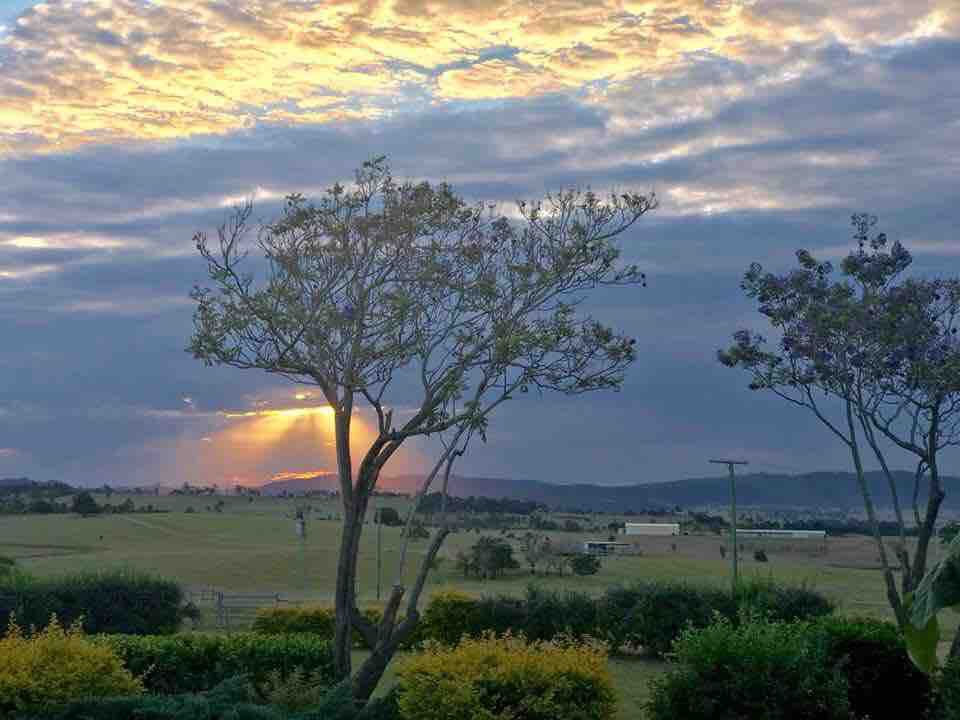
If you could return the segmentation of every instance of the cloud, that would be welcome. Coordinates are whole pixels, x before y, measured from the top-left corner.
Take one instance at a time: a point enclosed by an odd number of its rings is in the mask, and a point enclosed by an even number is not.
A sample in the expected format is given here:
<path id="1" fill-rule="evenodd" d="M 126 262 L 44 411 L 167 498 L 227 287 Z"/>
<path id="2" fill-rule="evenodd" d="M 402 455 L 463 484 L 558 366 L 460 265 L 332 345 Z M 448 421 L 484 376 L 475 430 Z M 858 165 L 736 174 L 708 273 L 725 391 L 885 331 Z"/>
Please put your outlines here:
<path id="1" fill-rule="evenodd" d="M 953 0 L 916 0 L 907 7 L 898 2 L 805 3 L 801 12 L 790 2 L 751 3 L 740 0 L 552 0 L 546 3 L 370 0 L 231 0 L 59 0 L 28 8 L 0 37 L 0 140 L 8 152 L 72 148 L 88 143 L 172 140 L 245 131 L 262 124 L 345 123 L 401 111 L 405 104 L 522 97 L 580 89 L 591 84 L 662 77 L 702 56 L 732 61 L 778 63 L 798 49 L 837 43 L 859 49 L 949 35 L 957 27 L 959 13 Z M 510 59 L 486 57 L 494 48 L 510 48 Z M 807 61 L 795 60 L 793 73 Z"/>

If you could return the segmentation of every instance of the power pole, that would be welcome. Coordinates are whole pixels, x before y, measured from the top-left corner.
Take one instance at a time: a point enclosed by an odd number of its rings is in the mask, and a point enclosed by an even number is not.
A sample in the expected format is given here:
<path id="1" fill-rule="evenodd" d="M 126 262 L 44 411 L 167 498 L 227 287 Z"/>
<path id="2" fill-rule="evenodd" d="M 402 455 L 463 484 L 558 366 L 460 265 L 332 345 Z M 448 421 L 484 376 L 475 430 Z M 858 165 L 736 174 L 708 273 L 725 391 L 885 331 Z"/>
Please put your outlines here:
<path id="1" fill-rule="evenodd" d="M 710 463 L 727 465 L 730 479 L 731 501 L 731 524 L 732 562 L 732 585 L 733 593 L 736 593 L 738 585 L 738 556 L 737 533 L 737 517 L 736 494 L 734 466 L 739 465 L 747 465 L 748 461 L 725 459 L 710 459 Z"/>
<path id="2" fill-rule="evenodd" d="M 377 574 L 376 597 L 378 601 L 381 599 L 381 581 L 382 559 L 381 553 L 382 551 L 382 535 L 381 537 L 382 519 L 380 516 L 380 508 L 377 508 L 374 514 L 374 518 L 377 524 Z"/>

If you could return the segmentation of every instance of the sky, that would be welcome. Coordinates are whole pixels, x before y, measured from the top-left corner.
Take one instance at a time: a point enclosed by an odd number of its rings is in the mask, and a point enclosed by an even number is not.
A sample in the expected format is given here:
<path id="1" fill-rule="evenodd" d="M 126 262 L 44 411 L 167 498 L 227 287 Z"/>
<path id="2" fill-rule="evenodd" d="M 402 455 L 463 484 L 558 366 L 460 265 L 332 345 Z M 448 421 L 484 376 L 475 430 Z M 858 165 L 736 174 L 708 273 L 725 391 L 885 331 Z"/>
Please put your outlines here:
<path id="1" fill-rule="evenodd" d="M 844 449 L 811 417 L 746 388 L 749 379 L 716 363 L 715 354 L 739 327 L 764 327 L 738 284 L 750 262 L 786 271 L 800 247 L 836 261 L 851 248 L 851 213 L 877 213 L 882 229 L 914 253 L 916 274 L 960 274 L 958 169 L 960 162 L 960 2 L 949 0 L 119 0 L 29 2 L 0 0 L 0 475 L 93 484 L 259 483 L 276 476 L 334 469 L 328 414 L 305 389 L 253 371 L 206 367 L 184 351 L 192 329 L 191 288 L 206 276 L 191 237 L 214 230 L 237 201 L 253 196 L 256 216 L 268 221 L 291 191 L 314 197 L 373 155 L 388 154 L 396 177 L 451 182 L 467 199 L 508 204 L 570 186 L 657 192 L 661 205 L 621 238 L 625 258 L 647 269 L 648 287 L 603 292 L 592 304 L 596 315 L 637 337 L 638 358 L 620 392 L 585 397 L 527 396 L 495 415 L 490 434 L 460 461 L 459 473 L 565 482 L 634 483 L 715 474 L 711 456 L 741 455 L 754 471 L 793 472 L 850 468 Z M 423 442 L 403 450 L 386 473 L 421 471 L 437 451 Z M 960 457 L 952 454 L 942 471 L 960 474 Z M 357 446 L 370 434 L 361 415 Z"/>

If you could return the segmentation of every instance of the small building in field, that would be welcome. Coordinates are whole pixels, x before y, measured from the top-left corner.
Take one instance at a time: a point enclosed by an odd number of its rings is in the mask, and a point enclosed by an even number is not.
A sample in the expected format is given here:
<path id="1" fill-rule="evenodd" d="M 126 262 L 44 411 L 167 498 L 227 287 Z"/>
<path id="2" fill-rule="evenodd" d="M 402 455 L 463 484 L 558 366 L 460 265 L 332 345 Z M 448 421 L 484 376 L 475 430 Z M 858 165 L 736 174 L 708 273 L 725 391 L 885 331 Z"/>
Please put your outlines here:
<path id="1" fill-rule="evenodd" d="M 604 556 L 621 553 L 633 550 L 633 545 L 630 543 L 594 540 L 596 541 L 585 541 L 583 544 L 583 551 L 585 554 L 592 555 Z"/>
<path id="2" fill-rule="evenodd" d="M 824 542 L 827 536 L 826 531 L 818 530 L 792 530 L 770 529 L 746 529 L 738 528 L 737 533 L 738 537 L 756 539 L 762 538 L 769 539 L 812 540 Z"/>
<path id="3" fill-rule="evenodd" d="M 626 522 L 624 528 L 624 535 L 655 536 L 679 536 L 681 532 L 679 523 L 642 523 Z"/>

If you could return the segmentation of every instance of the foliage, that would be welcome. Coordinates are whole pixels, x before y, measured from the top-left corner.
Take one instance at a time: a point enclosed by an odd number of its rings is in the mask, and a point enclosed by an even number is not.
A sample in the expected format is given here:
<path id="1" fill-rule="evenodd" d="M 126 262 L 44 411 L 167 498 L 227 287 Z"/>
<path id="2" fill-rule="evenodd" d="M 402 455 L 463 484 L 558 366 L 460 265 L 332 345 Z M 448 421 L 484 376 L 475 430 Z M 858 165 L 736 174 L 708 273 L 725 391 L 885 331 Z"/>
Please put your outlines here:
<path id="1" fill-rule="evenodd" d="M 960 522 L 956 521 L 950 521 L 942 526 L 938 532 L 938 536 L 942 544 L 947 545 L 960 533 Z"/>
<path id="2" fill-rule="evenodd" d="M 940 636 L 938 613 L 945 608 L 960 609 L 960 536 L 956 536 L 950 543 L 943 558 L 925 575 L 907 602 L 908 621 L 903 629 L 909 655 L 916 665 L 925 672 L 933 672 L 937 665 L 936 651 Z"/>
<path id="3" fill-rule="evenodd" d="M 807 250 L 797 251 L 798 269 L 778 276 L 753 263 L 741 284 L 780 338 L 775 346 L 748 329 L 736 332 L 733 346 L 717 354 L 723 365 L 745 369 L 751 376 L 750 388 L 769 392 L 811 413 L 848 447 L 883 568 L 888 600 L 902 629 L 907 630 L 905 602 L 926 573 L 928 549 L 945 493 L 939 473 L 939 452 L 960 442 L 960 279 L 930 279 L 902 278 L 912 261 L 910 254 L 898 241 L 889 246 L 883 233 L 871 234 L 877 218 L 859 213 L 851 218 L 858 247 L 841 262 L 842 279 L 832 280 L 833 265 L 816 260 Z M 890 489 L 901 541 L 893 547 L 902 569 L 899 589 L 883 542 L 871 494 L 865 475 L 861 445 L 865 443 L 881 467 Z M 914 454 L 917 463 L 912 506 L 913 523 L 919 528 L 911 556 L 906 544 L 907 524 L 883 444 Z M 920 509 L 920 483 L 927 477 L 926 508 Z"/>
<path id="4" fill-rule="evenodd" d="M 811 629 L 812 633 L 819 634 L 829 663 L 843 673 L 847 680 L 850 711 L 855 718 L 882 718 L 888 716 L 891 708 L 902 707 L 904 702 L 909 702 L 914 718 L 924 718 L 933 701 L 932 680 L 910 662 L 901 633 L 894 624 L 871 619 L 831 617 L 820 619 Z"/>
<path id="5" fill-rule="evenodd" d="M 464 718 L 483 720 L 512 717 L 528 720 L 610 720 L 615 714 L 615 694 L 607 667 L 606 651 L 602 645 L 564 640 L 528 643 L 523 637 L 509 635 L 498 638 L 489 635 L 476 639 L 464 639 L 455 648 L 432 643 L 419 653 L 403 658 L 398 667 L 398 701 L 401 717 L 405 720 L 460 720 Z"/>
<path id="6" fill-rule="evenodd" d="M 316 606 L 307 606 L 303 607 L 278 607 L 262 608 L 258 610 L 251 628 L 254 633 L 270 634 L 311 633 L 325 639 L 332 639 L 334 632 L 335 614 L 332 607 Z"/>
<path id="7" fill-rule="evenodd" d="M 649 655 L 662 656 L 669 652 L 673 643 L 687 626 L 699 628 L 709 625 L 718 615 L 736 624 L 742 611 L 774 621 L 790 621 L 816 618 L 833 613 L 834 606 L 827 598 L 809 588 L 777 585 L 770 581 L 753 580 L 740 583 L 735 599 L 728 591 L 713 587 L 671 582 L 644 582 L 610 588 L 598 602 L 598 628 L 614 650 L 627 647 L 642 647 Z"/>
<path id="8" fill-rule="evenodd" d="M 404 525 L 404 522 L 396 508 L 388 506 L 377 509 L 375 520 L 381 524 L 393 527 Z"/>
<path id="9" fill-rule="evenodd" d="M 647 709 L 650 720 L 743 720 L 850 720 L 846 680 L 829 662 L 824 644 L 811 641 L 812 631 L 807 623 L 774 623 L 748 618 L 738 624 L 722 618 L 707 628 L 685 630 L 674 647 L 678 667 L 652 682 L 650 699 Z"/>
<path id="10" fill-rule="evenodd" d="M 456 644 L 464 636 L 470 633 L 476 621 L 477 600 L 472 596 L 457 590 L 439 591 L 433 595 L 423 612 L 420 622 L 421 631 L 424 637 L 446 644 Z"/>
<path id="11" fill-rule="evenodd" d="M 96 573 L 85 573 L 40 579 L 21 573 L 13 573 L 6 577 L 0 576 L 0 617 L 14 616 L 22 627 L 44 627 L 54 614 L 68 625 L 82 618 L 84 632 L 90 633 L 160 634 L 176 632 L 183 616 L 183 593 L 178 583 L 129 570 Z"/>
<path id="12" fill-rule="evenodd" d="M 243 206 L 219 231 L 215 248 L 202 233 L 194 237 L 213 286 L 193 290 L 195 330 L 188 350 L 206 363 L 262 370 L 317 387 L 333 411 L 344 532 L 335 596 L 337 615 L 334 648 L 339 675 L 350 674 L 350 629 L 356 622 L 356 562 L 367 509 L 383 468 L 407 439 L 449 433 L 452 437 L 441 463 L 475 433 L 484 438 L 492 412 L 504 402 L 532 389 L 576 394 L 621 387 L 626 369 L 636 358 L 635 340 L 576 310 L 588 294 L 601 287 L 639 285 L 646 279 L 635 265 L 623 265 L 615 239 L 657 205 L 654 197 L 626 192 L 603 199 L 591 191 L 567 190 L 534 204 L 519 203 L 519 222 L 496 216 L 482 203 L 470 206 L 447 184 L 395 183 L 384 157 L 363 163 L 351 188 L 336 184 L 314 205 L 298 194 L 290 195 L 281 217 L 262 228 L 257 241 L 266 258 L 264 278 L 241 267 L 252 206 Z M 391 656 L 398 642 L 413 626 L 418 598 L 438 544 L 427 553 L 407 604 L 407 624 L 380 629 L 381 645 L 372 662 Z M 358 463 L 351 458 L 350 430 L 354 409 L 363 401 L 378 418 L 371 442 Z M 413 367 L 419 386 L 411 413 L 394 417 L 393 379 Z M 408 589 L 398 584 L 388 598 L 385 616 L 392 623 Z M 357 687 L 357 697 L 368 697 L 380 675 L 363 672 L 365 687 Z M 410 404 L 410 387 L 404 387 L 405 404 Z"/>
<path id="13" fill-rule="evenodd" d="M 143 679 L 148 691 L 169 694 L 206 691 L 230 677 L 243 674 L 256 683 L 265 682 L 272 671 L 285 678 L 296 668 L 311 673 L 314 678 L 326 678 L 328 686 L 334 684 L 331 650 L 329 641 L 308 634 L 266 635 L 251 633 L 220 635 L 191 633 L 168 636 L 129 636 L 111 635 L 99 636 L 96 642 L 113 650 L 122 660 L 125 666 Z"/>
<path id="14" fill-rule="evenodd" d="M 506 540 L 492 536 L 483 536 L 465 553 L 459 553 L 457 557 L 457 564 L 464 572 L 465 577 L 472 574 L 481 579 L 501 577 L 507 569 L 516 569 L 519 565 L 513 554 L 513 546 Z"/>
<path id="15" fill-rule="evenodd" d="M 581 576 L 594 575 L 601 569 L 601 563 L 600 559 L 592 555 L 582 554 L 578 554 L 572 558 L 570 565 L 572 572 L 576 575 Z"/>
<path id="16" fill-rule="evenodd" d="M 72 512 L 79 514 L 83 517 L 97 514 L 101 512 L 101 508 L 96 502 L 91 494 L 86 491 L 82 491 L 73 497 L 71 508 Z"/>
<path id="17" fill-rule="evenodd" d="M 953 658 L 944 665 L 940 674 L 937 688 L 938 694 L 938 704 L 936 716 L 938 720 L 960 720 L 960 658 Z"/>
<path id="18" fill-rule="evenodd" d="M 0 556 L 0 578 L 8 577 L 16 571 L 16 562 L 14 559 L 4 556 Z"/>
<path id="19" fill-rule="evenodd" d="M 538 511 L 546 509 L 544 504 L 536 501 L 513 498 L 494 498 L 482 496 L 472 496 L 466 497 L 448 496 L 444 502 L 442 492 L 432 492 L 424 495 L 418 506 L 418 511 L 425 514 L 431 514 L 439 512 L 445 501 L 446 511 L 456 513 L 482 513 L 500 515 L 517 515 L 526 516 Z"/>
<path id="20" fill-rule="evenodd" d="M 788 622 L 796 620 L 813 619 L 829 615 L 836 609 L 834 603 L 823 595 L 804 585 L 797 586 L 779 585 L 769 580 L 753 579 L 746 581 L 742 581 L 738 584 L 736 605 L 738 609 L 761 615 L 769 620 Z M 735 615 L 730 615 L 730 619 L 735 619 Z"/>
<path id="21" fill-rule="evenodd" d="M 6 635 L 0 641 L 0 715 L 7 713 L 23 714 L 44 711 L 81 697 L 98 697 L 114 695 L 133 695 L 142 692 L 142 682 L 124 668 L 119 658 L 109 649 L 92 642 L 83 635 L 79 622 L 65 629 L 54 616 L 45 628 L 31 636 L 26 635 L 15 623 L 11 623 Z"/>
<path id="22" fill-rule="evenodd" d="M 256 686 L 259 697 L 267 704 L 278 707 L 286 712 L 295 712 L 319 705 L 330 689 L 330 679 L 321 673 L 306 671 L 296 666 L 292 671 L 284 675 L 278 670 L 271 670 L 262 683 Z"/>

